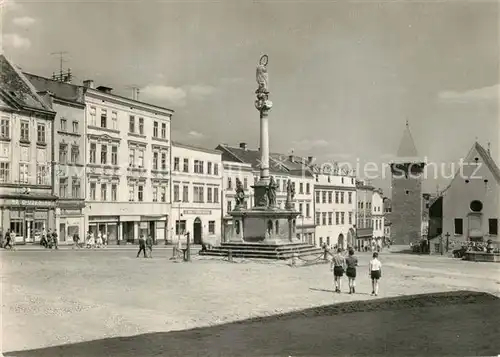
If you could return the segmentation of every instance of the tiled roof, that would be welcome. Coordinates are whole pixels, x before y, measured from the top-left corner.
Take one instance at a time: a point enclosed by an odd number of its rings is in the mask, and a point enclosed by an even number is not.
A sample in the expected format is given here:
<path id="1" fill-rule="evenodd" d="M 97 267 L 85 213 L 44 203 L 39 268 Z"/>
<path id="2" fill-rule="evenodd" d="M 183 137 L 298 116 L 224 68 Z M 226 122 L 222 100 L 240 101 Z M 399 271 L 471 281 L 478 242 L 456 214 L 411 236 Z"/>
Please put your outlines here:
<path id="1" fill-rule="evenodd" d="M 500 184 L 500 170 L 488 151 L 483 148 L 478 142 L 475 142 L 475 148 L 489 169 L 492 173 L 498 183 Z"/>
<path id="2" fill-rule="evenodd" d="M 405 130 L 404 130 L 402 139 L 401 139 L 400 143 L 395 160 L 392 161 L 395 163 L 404 163 L 419 162 L 422 160 L 418 157 L 418 153 L 410 130 L 409 124 L 410 123 L 406 122 Z"/>
<path id="3" fill-rule="evenodd" d="M 3 94 L 4 95 L 19 108 L 34 109 L 36 110 L 51 111 L 50 106 L 37 94 L 37 90 L 35 88 L 15 65 L 13 64 L 2 54 L 0 57 L 0 88 Z"/>
<path id="4" fill-rule="evenodd" d="M 172 145 L 175 147 L 184 148 L 197 151 L 200 151 L 213 154 L 220 155 L 221 153 L 221 151 L 220 150 L 210 149 L 198 146 L 190 145 L 192 144 L 187 144 L 175 141 L 172 141 Z"/>
<path id="5" fill-rule="evenodd" d="M 82 87 L 77 85 L 54 80 L 40 76 L 24 72 L 23 73 L 26 77 L 37 90 L 38 91 L 48 91 L 52 93 L 57 97 L 63 99 L 79 103 L 84 103 L 83 92 Z"/>

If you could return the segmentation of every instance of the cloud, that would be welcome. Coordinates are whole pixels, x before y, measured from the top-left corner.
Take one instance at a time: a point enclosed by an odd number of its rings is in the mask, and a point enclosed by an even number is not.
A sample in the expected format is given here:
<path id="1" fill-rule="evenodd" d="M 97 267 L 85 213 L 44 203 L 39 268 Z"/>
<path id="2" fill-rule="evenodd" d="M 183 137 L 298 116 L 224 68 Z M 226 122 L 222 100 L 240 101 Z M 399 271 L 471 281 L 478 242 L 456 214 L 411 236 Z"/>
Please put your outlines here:
<path id="1" fill-rule="evenodd" d="M 216 91 L 216 88 L 211 86 L 203 85 L 190 85 L 192 86 L 187 86 L 187 90 L 189 94 L 196 97 L 200 99 L 201 98 L 208 96 L 212 94 Z"/>
<path id="2" fill-rule="evenodd" d="M 197 138 L 201 138 L 205 136 L 201 133 L 196 131 L 191 131 L 187 134 L 191 137 Z"/>
<path id="3" fill-rule="evenodd" d="M 307 140 L 295 141 L 291 143 L 294 145 L 294 149 L 299 150 L 309 150 L 313 148 L 322 147 L 328 146 L 329 144 L 326 140 L 320 139 L 316 139 L 312 140 Z"/>
<path id="4" fill-rule="evenodd" d="M 27 49 L 31 47 L 31 41 L 27 38 L 21 36 L 17 34 L 13 33 L 14 34 L 6 34 L 2 36 L 2 42 L 1 47 L 9 47 L 17 49 Z"/>
<path id="5" fill-rule="evenodd" d="M 153 100 L 158 101 L 165 101 L 171 104 L 180 106 L 184 106 L 186 103 L 187 94 L 185 90 L 181 88 L 161 85 L 149 85 L 141 89 L 141 94 L 146 97 Z"/>
<path id="6" fill-rule="evenodd" d="M 485 87 L 475 89 L 462 92 L 448 91 L 444 91 L 439 93 L 439 99 L 443 101 L 460 102 L 466 102 L 489 101 L 498 101 L 500 98 L 500 84 L 496 84 L 496 85 Z"/>
<path id="7" fill-rule="evenodd" d="M 18 26 L 23 27 L 28 27 L 34 24 L 37 21 L 33 18 L 28 16 L 23 16 L 25 17 L 17 17 L 13 19 L 13 23 Z"/>

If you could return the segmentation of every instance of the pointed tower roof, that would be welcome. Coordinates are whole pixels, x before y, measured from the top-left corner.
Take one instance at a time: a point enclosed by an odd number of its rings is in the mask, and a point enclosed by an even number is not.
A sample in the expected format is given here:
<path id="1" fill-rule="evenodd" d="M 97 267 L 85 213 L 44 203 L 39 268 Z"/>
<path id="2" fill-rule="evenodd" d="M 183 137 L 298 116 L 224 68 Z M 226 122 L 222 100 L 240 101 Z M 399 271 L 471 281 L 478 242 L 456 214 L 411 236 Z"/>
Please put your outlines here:
<path id="1" fill-rule="evenodd" d="M 403 133 L 403 136 L 400 142 L 395 161 L 400 162 L 404 162 L 408 163 L 415 162 L 420 162 L 421 160 L 418 155 L 418 153 L 411 133 L 408 120 L 406 122 L 405 129 Z"/>

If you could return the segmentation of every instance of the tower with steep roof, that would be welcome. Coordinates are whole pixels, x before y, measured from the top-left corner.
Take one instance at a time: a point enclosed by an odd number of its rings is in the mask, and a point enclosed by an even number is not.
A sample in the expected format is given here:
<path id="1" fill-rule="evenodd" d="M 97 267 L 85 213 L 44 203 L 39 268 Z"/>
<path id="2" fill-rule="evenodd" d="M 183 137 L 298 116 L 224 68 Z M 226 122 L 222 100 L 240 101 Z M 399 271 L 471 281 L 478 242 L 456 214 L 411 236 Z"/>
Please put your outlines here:
<path id="1" fill-rule="evenodd" d="M 421 240 L 422 224 L 422 182 L 425 163 L 419 156 L 407 121 L 403 135 L 397 153 L 396 159 L 391 162 L 391 183 L 392 195 L 391 200 L 392 206 L 392 210 L 390 214 L 391 228 L 391 241 L 395 244 L 399 245 L 404 244 L 417 243 Z"/>

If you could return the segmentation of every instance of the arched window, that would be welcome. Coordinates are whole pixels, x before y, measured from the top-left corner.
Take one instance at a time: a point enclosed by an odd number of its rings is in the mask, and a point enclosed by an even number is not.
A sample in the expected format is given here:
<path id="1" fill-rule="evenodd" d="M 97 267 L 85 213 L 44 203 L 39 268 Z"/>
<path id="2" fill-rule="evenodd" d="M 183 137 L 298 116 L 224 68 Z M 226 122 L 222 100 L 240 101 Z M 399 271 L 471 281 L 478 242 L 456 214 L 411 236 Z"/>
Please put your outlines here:
<path id="1" fill-rule="evenodd" d="M 275 222 L 275 233 L 278 234 L 279 234 L 279 222 L 277 219 Z"/>

